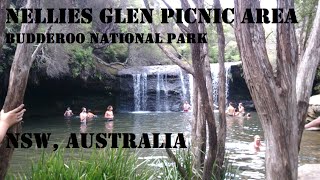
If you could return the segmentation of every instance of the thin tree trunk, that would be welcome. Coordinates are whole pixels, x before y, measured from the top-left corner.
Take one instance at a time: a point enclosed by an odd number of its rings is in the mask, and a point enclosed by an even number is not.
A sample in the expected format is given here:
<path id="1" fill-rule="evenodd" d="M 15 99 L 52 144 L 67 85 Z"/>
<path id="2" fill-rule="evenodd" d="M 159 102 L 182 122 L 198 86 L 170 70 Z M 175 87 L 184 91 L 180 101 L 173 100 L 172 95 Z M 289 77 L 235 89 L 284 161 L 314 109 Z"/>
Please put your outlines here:
<path id="1" fill-rule="evenodd" d="M 23 103 L 23 100 L 28 78 L 30 69 L 34 58 L 31 58 L 33 50 L 33 44 L 22 43 L 24 44 L 18 44 L 15 54 L 10 73 L 10 77 L 8 91 L 5 101 L 4 106 L 4 111 L 6 112 L 14 108 Z M 11 145 L 11 148 L 7 148 L 3 144 L 0 148 L 0 179 L 4 179 L 6 175 L 7 171 L 9 167 L 9 162 L 12 156 L 14 148 Z M 35 33 L 38 27 L 38 24 L 23 24 L 20 33 Z M 27 4 L 26 8 L 35 8 L 41 3 L 38 1 L 33 1 L 29 0 Z M 16 133 L 21 131 L 21 124 L 19 123 L 8 130 L 12 133 Z M 7 143 L 7 137 L 2 141 Z"/>
<path id="2" fill-rule="evenodd" d="M 5 62 L 3 50 L 4 36 L 5 27 L 6 15 L 6 8 L 8 8 L 10 4 L 10 0 L 3 0 L 1 1 L 0 2 L 0 66 L 6 64 Z M 0 97 L 3 97 L 5 94 L 4 87 L 5 83 L 5 79 L 6 75 L 5 76 L 6 71 L 1 73 L 0 74 Z M 2 98 L 0 98 L 0 103 L 2 100 Z"/>
<path id="3" fill-rule="evenodd" d="M 195 114 L 194 112 L 194 117 L 192 130 L 194 134 L 193 133 L 194 140 L 193 138 L 192 145 L 193 149 L 192 150 L 194 157 L 193 167 L 198 170 L 202 169 L 204 165 L 205 154 L 206 148 L 206 122 L 204 118 L 204 114 L 202 110 L 201 98 L 200 93 L 195 83 L 194 85 L 194 99 L 193 110 L 197 112 Z"/>
<path id="4" fill-rule="evenodd" d="M 195 43 L 191 45 L 191 52 L 192 64 L 193 68 L 187 68 L 182 66 L 179 61 L 175 62 L 181 67 L 188 71 L 188 69 L 192 70 L 191 72 L 195 80 L 194 82 L 197 82 L 199 97 L 197 94 L 199 104 L 195 108 L 199 108 L 196 114 L 198 118 L 194 119 L 197 121 L 192 125 L 196 125 L 196 130 L 195 130 L 193 126 L 193 132 L 196 131 L 196 137 L 197 140 L 198 135 L 204 138 L 205 145 L 206 143 L 206 135 L 202 136 L 201 134 L 206 130 L 206 123 L 208 124 L 209 146 L 206 159 L 204 165 L 203 178 L 210 179 L 212 175 L 213 163 L 215 162 L 217 149 L 216 146 L 217 141 L 216 126 L 214 118 L 214 114 L 212 106 L 209 101 L 209 96 L 206 80 L 207 73 L 205 65 L 205 58 L 207 55 L 207 51 L 205 46 L 201 43 Z M 195 24 L 190 24 L 188 28 L 182 24 L 178 24 L 178 25 L 183 33 L 205 33 L 206 28 L 204 24 L 193 23 Z M 188 0 L 180 0 L 182 8 L 185 10 L 191 7 Z M 193 3 L 198 7 L 204 7 L 204 0 L 194 0 Z M 148 0 L 144 0 L 146 7 L 149 8 Z M 172 60 L 176 59 L 173 57 L 171 57 L 169 53 L 165 53 Z M 195 20 L 195 15 L 192 13 L 190 18 Z M 199 161 L 200 157 L 196 155 L 196 161 Z M 207 154 L 206 153 L 205 148 L 204 147 L 203 155 Z M 196 144 L 195 148 L 200 146 L 194 142 L 192 143 Z M 195 166 L 197 166 L 199 162 L 195 162 Z M 162 1 L 168 6 L 165 0 Z M 198 152 L 197 149 L 192 152 Z"/>
<path id="5" fill-rule="evenodd" d="M 2 50 L 4 39 L 3 37 L 5 28 L 6 14 L 6 8 L 8 8 L 10 3 L 10 1 L 8 0 L 4 0 L 0 1 L 0 54 L 2 54 Z"/>
<path id="6" fill-rule="evenodd" d="M 298 137 L 300 137 L 299 144 L 301 140 L 303 130 L 304 120 L 306 119 L 308 104 L 309 106 L 309 98 L 312 92 L 312 86 L 318 66 L 320 62 L 320 40 L 319 42 L 320 36 L 320 1 L 318 1 L 318 7 L 315 18 L 313 23 L 313 27 L 310 35 L 306 50 L 304 52 L 302 59 L 299 63 L 297 77 L 296 82 L 297 104 L 299 108 L 298 114 L 298 118 L 299 128 Z"/>
<path id="7" fill-rule="evenodd" d="M 197 112 L 197 117 L 195 117 L 196 124 L 195 135 L 195 140 L 191 143 L 193 143 L 193 152 L 194 158 L 193 167 L 198 170 L 200 170 L 199 173 L 202 171 L 204 164 L 206 148 L 206 132 L 207 134 L 206 126 L 206 122 L 204 114 L 202 110 L 202 105 L 201 103 L 202 99 L 198 90 L 197 98 L 198 102 L 197 103 L 197 107 L 194 107 L 197 109 L 198 113 Z"/>
<path id="8" fill-rule="evenodd" d="M 191 44 L 191 54 L 195 80 L 197 81 L 201 98 L 201 108 L 208 126 L 208 135 L 209 137 L 208 142 L 210 142 L 208 145 L 208 151 L 206 151 L 207 157 L 204 164 L 203 174 L 202 179 L 211 179 L 212 175 L 213 165 L 216 159 L 217 148 L 216 146 L 217 142 L 216 123 L 215 125 L 214 113 L 212 107 L 213 105 L 210 104 L 209 99 L 208 89 L 206 81 L 206 76 L 205 59 L 207 55 L 206 47 L 200 43 Z M 205 24 L 194 23 L 189 25 L 190 31 L 193 33 L 205 33 L 206 31 Z M 187 0 L 181 0 L 181 4 L 183 9 L 189 8 L 191 6 Z M 204 0 L 193 1 L 198 8 L 204 7 Z M 193 13 L 190 19 L 196 19 Z"/>
<path id="9" fill-rule="evenodd" d="M 309 41 L 310 34 L 312 30 L 312 26 L 313 22 L 312 21 L 313 17 L 313 13 L 309 12 L 308 11 L 309 16 L 308 14 L 307 21 L 305 35 L 305 37 L 303 43 L 301 44 L 303 52 L 304 52 L 305 48 L 306 49 L 308 41 Z M 318 2 L 316 1 L 312 1 L 312 3 L 311 7 L 316 7 L 316 6 Z M 308 3 L 310 3 L 309 1 Z"/>
<path id="10" fill-rule="evenodd" d="M 303 21 L 299 37 L 299 53 L 300 57 L 302 57 L 304 52 L 304 44 L 303 46 L 304 38 L 304 33 L 306 26 L 307 17 L 305 17 L 304 16 Z M 305 4 L 305 1 L 303 1 L 303 4 Z"/>
<path id="11" fill-rule="evenodd" d="M 223 170 L 223 165 L 225 152 L 226 130 L 226 117 L 225 113 L 226 109 L 226 93 L 225 95 L 226 89 L 226 79 L 224 62 L 225 60 L 224 56 L 225 50 L 225 38 L 222 23 L 217 23 L 219 24 L 216 24 L 218 37 L 219 59 L 218 57 L 219 67 L 219 123 L 218 142 L 217 144 L 218 148 L 216 160 L 216 165 L 215 174 L 217 179 L 219 180 L 222 176 L 224 171 Z M 215 8 L 219 9 L 223 9 L 221 7 L 220 0 L 214 0 L 214 4 Z M 221 22 L 221 16 L 219 16 Z"/>

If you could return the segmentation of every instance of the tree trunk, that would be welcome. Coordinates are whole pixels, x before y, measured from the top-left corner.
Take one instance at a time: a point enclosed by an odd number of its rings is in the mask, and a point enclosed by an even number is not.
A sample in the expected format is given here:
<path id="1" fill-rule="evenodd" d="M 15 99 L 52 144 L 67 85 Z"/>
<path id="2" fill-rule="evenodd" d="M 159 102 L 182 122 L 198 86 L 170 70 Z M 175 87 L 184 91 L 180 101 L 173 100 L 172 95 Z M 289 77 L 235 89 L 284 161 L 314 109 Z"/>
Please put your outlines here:
<path id="1" fill-rule="evenodd" d="M 203 168 L 204 164 L 205 155 L 206 149 L 206 123 L 202 109 L 201 100 L 202 102 L 201 98 L 196 82 L 194 85 L 194 99 L 193 110 L 197 112 L 196 113 L 194 112 L 193 124 L 192 128 L 194 140 L 193 138 L 192 143 L 192 150 L 194 157 L 193 167 L 199 170 Z"/>
<path id="2" fill-rule="evenodd" d="M 23 100 L 28 78 L 30 68 L 32 64 L 33 58 L 31 58 L 33 50 L 33 44 L 22 43 L 24 44 L 18 44 L 15 54 L 10 73 L 8 92 L 5 100 L 4 109 L 5 112 L 11 110 L 19 105 L 23 103 Z M 3 144 L 0 148 L 0 179 L 4 179 L 6 174 L 9 167 L 9 162 L 12 156 L 14 148 L 7 148 Z M 21 28 L 21 33 L 35 33 L 38 27 L 38 24 L 23 24 Z M 21 131 L 21 125 L 20 123 L 7 130 L 12 133 L 16 133 Z M 36 4 L 41 4 L 37 1 L 33 1 L 29 0 L 27 4 L 26 8 L 37 8 Z M 7 136 L 2 142 L 7 142 Z"/>
<path id="3" fill-rule="evenodd" d="M 195 74 L 195 79 L 198 84 L 201 100 L 201 105 L 202 111 L 204 114 L 204 118 L 205 118 L 208 125 L 208 133 L 209 137 L 208 141 L 210 142 L 208 145 L 207 158 L 205 162 L 203 173 L 203 179 L 211 179 L 212 173 L 213 164 L 215 161 L 217 149 L 216 146 L 217 140 L 216 127 L 214 117 L 214 113 L 212 110 L 212 105 L 210 105 L 209 96 L 207 87 L 206 78 L 205 60 L 206 54 L 203 54 L 203 44 L 192 44 L 191 46 L 192 54 L 192 58 L 193 66 Z M 193 30 L 193 32 L 197 33 L 204 32 L 197 29 L 194 27 L 198 25 L 194 25 Z M 204 126 L 206 126 L 205 123 Z"/>
<path id="4" fill-rule="evenodd" d="M 306 49 L 312 29 L 313 21 L 312 23 L 313 19 L 313 14 L 312 9 L 309 10 L 312 12 L 309 12 L 305 11 L 307 15 L 306 16 L 306 20 L 307 20 L 306 24 L 306 28 L 302 29 L 305 31 L 305 35 L 303 41 L 302 45 L 301 43 L 302 48 L 301 46 L 302 51 L 301 56 L 304 54 L 304 50 Z M 309 4 L 311 3 L 313 4 L 311 6 L 309 5 L 309 7 L 315 7 L 317 6 L 318 2 L 318 0 L 313 0 L 312 2 L 308 1 Z"/>
<path id="5" fill-rule="evenodd" d="M 2 66 L 5 64 L 6 64 L 4 60 L 5 60 L 4 57 L 3 49 L 4 37 L 5 26 L 6 16 L 6 8 L 8 8 L 10 4 L 10 0 L 3 0 L 1 1 L 0 2 L 0 66 Z M 4 72 L 0 72 L 0 97 L 2 97 L 4 96 L 5 92 L 3 86 L 4 88 L 5 82 L 5 72 L 3 71 Z M 0 99 L 0 103 L 1 103 L 3 99 L 1 98 Z"/>
<path id="6" fill-rule="evenodd" d="M 216 148 L 217 140 L 216 126 L 215 122 L 213 109 L 213 105 L 210 101 L 210 97 L 213 94 L 209 92 L 208 87 L 209 83 L 207 83 L 208 78 L 211 74 L 208 77 L 208 72 L 205 66 L 207 54 L 208 53 L 206 47 L 201 43 L 195 43 L 191 45 L 192 67 L 187 66 L 178 58 L 174 57 L 172 53 L 168 53 L 167 49 L 164 48 L 164 46 L 157 44 L 166 54 L 172 61 L 188 72 L 192 74 L 197 85 L 197 89 L 194 98 L 198 98 L 192 102 L 196 102 L 199 104 L 193 103 L 193 108 L 198 110 L 194 114 L 194 120 L 192 129 L 192 133 L 194 133 L 197 135 L 192 135 L 194 151 L 195 155 L 195 160 L 194 167 L 201 166 L 202 158 L 206 154 L 206 150 L 205 146 L 207 141 L 206 140 L 206 124 L 208 124 L 209 146 L 207 153 L 207 159 L 205 160 L 203 174 L 203 179 L 211 179 L 212 175 L 213 164 L 216 160 L 217 146 Z M 190 23 L 188 27 L 180 23 L 176 25 L 178 25 L 180 29 L 183 33 L 192 33 L 197 34 L 206 32 L 206 28 L 204 24 L 199 24 L 197 23 L 191 24 Z M 180 0 L 183 11 L 191 7 L 188 0 Z M 196 6 L 198 8 L 204 7 L 204 0 L 194 0 L 193 2 Z M 203 145 L 196 142 L 198 137 L 203 138 Z M 148 0 L 144 0 L 145 5 L 149 10 L 149 5 L 147 1 Z M 195 14 L 192 13 L 190 19 L 195 19 Z M 163 1 L 167 7 L 170 7 L 166 1 Z M 203 152 L 199 152 L 200 148 L 205 150 Z M 198 153 L 202 153 L 204 155 L 196 154 Z"/>
<path id="7" fill-rule="evenodd" d="M 214 117 L 214 113 L 212 109 L 212 105 L 210 104 L 207 84 L 206 81 L 206 74 L 207 76 L 205 65 L 205 60 L 207 53 L 205 45 L 200 43 L 195 43 L 191 45 L 191 55 L 195 81 L 197 82 L 201 99 L 201 105 L 200 103 L 201 110 L 206 121 L 208 126 L 208 138 L 209 136 L 208 142 L 210 142 L 208 145 L 208 151 L 204 151 L 206 152 L 207 157 L 204 164 L 203 174 L 202 179 L 211 179 L 212 175 L 213 165 L 216 159 L 217 147 L 216 148 L 217 141 L 216 126 Z M 202 24 L 194 23 L 189 25 L 190 32 L 195 33 L 205 33 L 206 29 L 205 24 L 201 23 Z M 191 7 L 187 0 L 181 0 L 181 7 L 185 10 Z M 192 2 L 199 8 L 204 8 L 204 0 L 197 0 Z M 191 13 L 191 19 L 196 19 L 195 15 Z M 204 129 L 207 126 L 204 124 Z"/>
<path id="8" fill-rule="evenodd" d="M 309 105 L 309 98 L 312 92 L 312 84 L 313 84 L 317 68 L 320 62 L 320 40 L 319 42 L 320 36 L 320 1 L 318 1 L 318 6 L 315 19 L 314 18 L 313 26 L 306 49 L 300 62 L 299 62 L 296 82 L 297 103 L 299 111 L 298 112 L 298 118 L 300 125 L 298 136 L 300 137 L 299 144 L 301 140 L 303 129 L 304 121 L 306 118 L 307 113 L 307 109 Z"/>
<path id="9" fill-rule="evenodd" d="M 1 1 L 0 2 L 0 54 L 2 54 L 2 49 L 4 40 L 4 36 L 3 36 L 4 34 L 6 18 L 6 8 L 8 8 L 10 3 L 10 1 L 8 0 L 3 0 Z"/>
<path id="10" fill-rule="evenodd" d="M 294 26 L 290 23 L 281 23 L 277 24 L 277 73 L 274 77 L 273 70 L 269 61 L 265 45 L 265 37 L 264 30 L 261 24 L 240 23 L 244 14 L 246 8 L 253 8 L 253 12 L 261 6 L 259 0 L 235 0 L 235 33 L 242 61 L 245 78 L 262 124 L 266 141 L 266 179 L 281 179 L 285 180 L 297 179 L 299 145 L 301 140 L 303 125 L 301 117 L 306 113 L 306 103 L 309 98 L 310 94 L 306 95 L 302 102 L 296 92 L 300 92 L 303 87 L 303 92 L 309 92 L 312 87 L 312 83 L 307 82 L 300 82 L 299 77 L 296 80 L 298 68 L 298 49 Z M 285 8 L 283 9 L 293 8 L 293 0 L 278 0 L 278 8 Z M 308 61 L 311 65 L 310 69 L 301 68 L 305 62 L 302 62 L 299 70 L 312 71 L 317 68 L 316 60 L 313 62 Z M 319 56 L 319 43 L 315 43 L 310 54 Z M 319 37 L 319 33 L 314 35 L 318 41 Z M 317 28 L 319 28 L 319 22 L 314 22 L 318 24 Z M 304 84 L 302 88 L 300 83 Z"/>
<path id="11" fill-rule="evenodd" d="M 224 56 L 225 50 L 225 38 L 222 23 L 218 23 L 217 25 L 216 23 L 218 37 L 218 41 L 219 55 L 218 59 L 219 65 L 219 123 L 218 142 L 217 144 L 218 148 L 216 160 L 216 166 L 217 164 L 215 171 L 216 178 L 219 180 L 222 176 L 224 171 L 222 167 L 223 167 L 225 151 L 226 131 L 226 117 L 225 113 L 226 109 L 226 93 L 225 95 L 226 89 L 226 79 L 224 62 L 225 60 Z M 215 8 L 219 9 L 223 9 L 221 7 L 220 0 L 214 0 L 214 4 Z M 220 22 L 222 22 L 221 17 L 222 16 L 219 16 Z"/>

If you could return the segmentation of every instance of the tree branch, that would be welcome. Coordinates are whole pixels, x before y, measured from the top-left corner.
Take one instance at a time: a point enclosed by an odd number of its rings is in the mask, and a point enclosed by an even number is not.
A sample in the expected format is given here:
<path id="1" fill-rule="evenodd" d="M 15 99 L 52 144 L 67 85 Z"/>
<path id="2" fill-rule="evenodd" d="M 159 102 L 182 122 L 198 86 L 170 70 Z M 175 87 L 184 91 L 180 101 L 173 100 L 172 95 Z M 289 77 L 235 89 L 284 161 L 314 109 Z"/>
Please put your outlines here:
<path id="1" fill-rule="evenodd" d="M 163 51 L 170 60 L 176 64 L 189 73 L 193 75 L 194 75 L 194 71 L 192 67 L 187 63 L 187 64 L 177 57 L 168 49 L 162 44 L 159 43 L 157 44 L 159 48 Z M 149 4 L 147 0 L 144 0 L 144 3 L 147 9 L 151 9 L 150 8 Z M 155 34 L 154 29 L 154 24 L 150 24 L 150 28 L 153 34 L 154 32 Z"/>
<path id="2" fill-rule="evenodd" d="M 32 63 L 35 59 L 37 54 L 39 53 L 40 49 L 42 49 L 42 48 L 45 43 L 41 43 L 37 45 L 37 47 L 31 56 L 31 61 Z M 50 25 L 45 32 L 45 34 L 46 34 L 50 32 L 53 25 Z"/>
<path id="3" fill-rule="evenodd" d="M 194 75 L 194 71 L 192 67 L 188 64 L 182 61 L 180 60 L 182 59 L 177 58 L 174 54 L 169 51 L 171 50 L 168 50 L 165 46 L 161 44 L 157 44 L 160 49 L 165 53 L 168 58 L 183 69 L 189 73 L 193 75 Z"/>
<path id="4" fill-rule="evenodd" d="M 190 31 L 189 27 L 188 27 L 182 23 L 176 23 L 179 27 L 183 34 L 186 35 L 188 33 L 190 33 Z M 161 1 L 170 9 L 174 9 L 164 0 Z M 174 18 L 176 21 L 177 19 L 176 12 Z"/>
<path id="5" fill-rule="evenodd" d="M 93 57 L 98 61 L 96 62 L 100 62 L 99 63 L 114 69 L 119 70 L 121 70 L 119 68 L 112 66 L 116 64 L 120 65 L 125 66 L 125 63 L 116 62 L 112 63 L 107 63 L 98 57 L 93 54 Z"/>
<path id="6" fill-rule="evenodd" d="M 312 86 L 315 76 L 317 68 L 320 62 L 320 40 L 319 42 L 320 36 L 320 2 L 319 0 L 316 16 L 313 23 L 313 27 L 310 35 L 306 50 L 300 63 L 299 63 L 297 76 L 296 81 L 297 103 L 299 103 L 308 104 L 309 98 L 311 94 L 312 90 Z M 301 114 L 300 121 L 304 120 L 303 116 L 305 115 Z M 302 112 L 304 111 L 302 110 L 298 110 Z"/>

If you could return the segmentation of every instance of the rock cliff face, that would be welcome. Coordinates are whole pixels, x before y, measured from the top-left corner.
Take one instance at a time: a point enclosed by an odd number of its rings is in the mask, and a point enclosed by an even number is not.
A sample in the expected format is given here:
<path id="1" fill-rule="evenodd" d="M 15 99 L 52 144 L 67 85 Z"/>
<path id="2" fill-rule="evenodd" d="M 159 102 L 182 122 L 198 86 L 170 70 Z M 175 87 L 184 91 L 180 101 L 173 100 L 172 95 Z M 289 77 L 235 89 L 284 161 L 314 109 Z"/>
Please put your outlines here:
<path id="1" fill-rule="evenodd" d="M 315 119 L 320 116 L 320 95 L 315 95 L 310 97 L 309 106 L 308 108 L 306 121 L 309 122 Z"/>
<path id="2" fill-rule="evenodd" d="M 118 103 L 118 108 L 124 111 L 181 111 L 182 102 L 187 101 L 191 102 L 190 96 L 193 84 L 192 81 L 192 76 L 188 74 L 177 66 L 175 65 L 167 65 L 165 66 L 151 66 L 135 67 L 121 70 L 119 73 L 119 89 L 117 101 Z M 254 107 L 247 87 L 245 81 L 242 76 L 242 69 L 240 63 L 226 63 L 227 89 L 227 100 L 238 103 L 239 102 L 243 102 L 246 108 L 253 109 Z M 218 65 L 214 63 L 211 67 L 213 81 L 215 102 L 217 101 L 218 93 Z"/>
<path id="3" fill-rule="evenodd" d="M 121 70 L 115 78 L 111 79 L 106 79 L 102 82 L 97 80 L 85 80 L 66 77 L 59 79 L 52 79 L 46 78 L 38 79 L 37 84 L 29 83 L 26 92 L 24 103 L 29 107 L 28 114 L 32 115 L 61 115 L 69 105 L 76 114 L 80 113 L 81 107 L 86 107 L 99 114 L 103 114 L 108 105 L 113 105 L 115 111 L 181 111 L 183 101 L 190 101 L 192 92 L 192 76 L 188 74 L 177 66 L 171 65 L 163 65 L 159 66 L 147 66 L 135 67 Z M 242 71 L 241 64 L 237 63 L 226 63 L 227 75 L 227 92 L 228 96 L 227 100 L 237 103 L 242 102 L 246 109 L 254 108 L 252 101 L 245 82 L 242 76 Z M 215 96 L 216 100 L 218 87 L 217 81 L 218 75 L 218 65 L 211 66 Z"/>
<path id="4" fill-rule="evenodd" d="M 230 102 L 234 102 L 237 104 L 241 102 L 244 106 L 246 110 L 255 110 L 255 107 L 253 102 L 248 88 L 244 78 L 243 76 L 244 76 L 241 64 L 238 64 L 231 66 L 230 72 L 229 89 L 229 94 L 228 101 Z"/>

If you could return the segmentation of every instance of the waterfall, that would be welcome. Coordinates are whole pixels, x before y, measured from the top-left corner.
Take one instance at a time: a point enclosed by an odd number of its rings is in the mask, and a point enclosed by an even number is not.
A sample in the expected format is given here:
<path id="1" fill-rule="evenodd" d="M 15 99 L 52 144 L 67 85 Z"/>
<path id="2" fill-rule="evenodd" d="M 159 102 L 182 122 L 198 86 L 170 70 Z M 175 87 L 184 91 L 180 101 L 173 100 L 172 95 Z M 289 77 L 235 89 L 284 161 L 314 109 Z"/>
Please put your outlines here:
<path id="1" fill-rule="evenodd" d="M 229 88 L 230 80 L 229 76 L 231 76 L 231 64 L 229 64 L 225 63 L 226 80 L 226 91 L 225 96 L 227 101 L 229 97 Z"/>
<path id="2" fill-rule="evenodd" d="M 165 77 L 162 79 L 162 85 L 164 92 L 165 97 L 164 98 L 164 104 L 163 102 L 164 106 L 164 110 L 167 111 L 169 111 L 168 99 L 168 95 L 167 80 L 167 74 L 162 75 Z"/>
<path id="3" fill-rule="evenodd" d="M 157 73 L 157 80 L 156 97 L 156 111 L 169 111 L 168 96 L 167 79 L 167 74 L 163 74 Z M 160 92 L 163 91 L 163 94 Z"/>
<path id="4" fill-rule="evenodd" d="M 211 64 L 211 73 L 212 79 L 213 91 L 213 95 L 214 103 L 217 104 L 218 104 L 218 100 L 219 84 L 219 64 Z M 227 101 L 229 94 L 229 88 L 230 78 L 227 77 L 229 77 L 231 73 L 231 69 L 232 63 L 225 63 L 225 67 L 226 85 L 226 92 L 225 90 L 226 99 Z"/>
<path id="5" fill-rule="evenodd" d="M 141 110 L 145 111 L 147 106 L 147 97 L 148 99 L 147 92 L 147 74 L 145 73 L 143 73 L 141 79 L 141 74 L 133 74 L 134 90 L 134 111 L 141 111 Z"/>
<path id="6" fill-rule="evenodd" d="M 194 89 L 193 84 L 193 76 L 190 74 L 188 74 L 189 86 L 190 98 L 189 102 L 193 109 L 193 103 L 192 105 L 193 101 L 193 87 Z"/>
<path id="7" fill-rule="evenodd" d="M 193 102 L 193 89 L 195 83 L 192 75 L 187 73 L 177 65 L 163 65 L 159 66 L 142 66 L 125 69 L 118 72 L 120 76 L 120 90 L 118 100 L 119 98 L 119 109 L 127 111 L 180 111 L 182 101 L 188 101 L 191 105 Z M 214 103 L 218 104 L 219 64 L 211 64 L 211 71 L 213 90 L 213 95 Z M 226 79 L 226 99 L 230 99 L 229 91 L 231 67 L 235 65 L 238 66 L 240 62 L 225 63 Z M 238 71 L 235 71 L 236 74 Z"/>
<path id="8" fill-rule="evenodd" d="M 212 64 L 211 67 L 211 72 L 212 82 L 213 92 L 213 96 L 214 104 L 218 104 L 218 98 L 219 86 L 218 88 L 219 82 L 219 64 Z"/>
<path id="9" fill-rule="evenodd" d="M 183 73 L 181 68 L 180 67 L 179 72 L 180 77 L 182 92 L 182 98 L 180 98 L 184 101 L 186 101 L 186 97 L 187 91 L 185 86 L 184 77 Z"/>
<path id="10" fill-rule="evenodd" d="M 157 80 L 156 95 L 156 111 L 160 111 L 160 105 L 161 107 L 160 98 L 160 94 L 161 96 L 160 92 L 161 94 L 160 79 L 160 75 L 161 74 L 157 73 Z"/>
<path id="11" fill-rule="evenodd" d="M 140 91 L 140 79 L 141 75 L 139 74 L 134 74 L 136 75 L 131 75 L 133 76 L 134 88 L 134 109 L 135 111 L 139 111 L 140 109 L 140 96 L 141 98 Z"/>
<path id="12" fill-rule="evenodd" d="M 147 73 L 143 73 L 142 76 L 142 85 L 141 83 L 142 91 L 142 95 L 141 99 L 142 105 L 142 110 L 145 111 L 147 110 L 147 98 L 148 100 L 147 92 L 148 88 L 147 83 Z"/>

